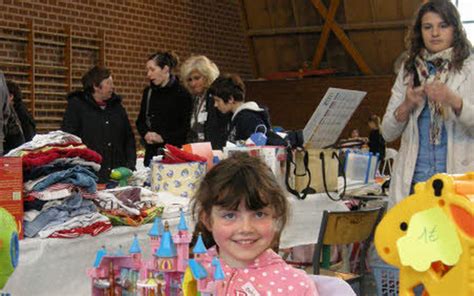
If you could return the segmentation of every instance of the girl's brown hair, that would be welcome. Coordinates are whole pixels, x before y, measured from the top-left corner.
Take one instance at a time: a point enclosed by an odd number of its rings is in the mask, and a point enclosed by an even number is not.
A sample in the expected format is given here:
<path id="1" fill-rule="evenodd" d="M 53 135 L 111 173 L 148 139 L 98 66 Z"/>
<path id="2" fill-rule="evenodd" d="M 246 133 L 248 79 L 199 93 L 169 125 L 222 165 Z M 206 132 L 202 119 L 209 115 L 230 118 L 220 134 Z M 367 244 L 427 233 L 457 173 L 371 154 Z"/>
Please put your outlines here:
<path id="1" fill-rule="evenodd" d="M 202 220 L 210 218 L 212 206 L 219 206 L 231 210 L 236 210 L 243 199 L 248 210 L 259 210 L 268 206 L 272 208 L 279 227 L 276 233 L 280 232 L 286 224 L 288 217 L 288 203 L 285 195 L 270 169 L 263 161 L 256 157 L 252 157 L 245 153 L 236 153 L 222 161 L 207 173 L 192 201 L 192 212 L 194 217 L 199 221 L 196 227 L 196 231 L 200 231 L 207 248 L 215 244 L 211 233 L 204 225 Z"/>
<path id="2" fill-rule="evenodd" d="M 415 63 L 416 57 L 425 46 L 422 38 L 421 25 L 422 18 L 426 13 L 431 12 L 438 14 L 448 25 L 453 26 L 453 49 L 452 66 L 455 71 L 461 70 L 465 59 L 467 59 L 471 53 L 471 44 L 468 40 L 461 21 L 459 13 L 453 3 L 448 0 L 430 0 L 421 6 L 417 12 L 413 25 L 406 39 L 408 47 L 408 57 L 404 62 L 406 76 L 416 72 Z"/>

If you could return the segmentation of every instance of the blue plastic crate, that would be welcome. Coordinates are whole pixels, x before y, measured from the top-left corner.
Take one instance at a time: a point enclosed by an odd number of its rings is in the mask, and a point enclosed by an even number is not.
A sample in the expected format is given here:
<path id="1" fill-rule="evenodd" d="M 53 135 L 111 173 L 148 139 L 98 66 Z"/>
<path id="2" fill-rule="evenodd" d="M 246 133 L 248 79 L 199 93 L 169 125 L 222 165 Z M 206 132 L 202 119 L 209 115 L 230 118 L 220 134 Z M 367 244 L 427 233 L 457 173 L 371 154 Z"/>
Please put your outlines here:
<path id="1" fill-rule="evenodd" d="M 399 270 L 396 268 L 386 264 L 381 264 L 371 265 L 376 284 L 377 292 L 377 296 L 398 296 L 399 282 Z"/>

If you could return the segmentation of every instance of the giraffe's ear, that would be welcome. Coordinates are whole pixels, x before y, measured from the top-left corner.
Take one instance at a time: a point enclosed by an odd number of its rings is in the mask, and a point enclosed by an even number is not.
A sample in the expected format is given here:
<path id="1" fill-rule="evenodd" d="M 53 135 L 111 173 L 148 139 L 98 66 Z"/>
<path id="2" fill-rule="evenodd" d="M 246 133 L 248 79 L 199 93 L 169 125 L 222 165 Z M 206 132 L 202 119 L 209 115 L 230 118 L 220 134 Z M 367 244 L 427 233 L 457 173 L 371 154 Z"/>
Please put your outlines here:
<path id="1" fill-rule="evenodd" d="M 453 220 L 458 228 L 469 237 L 474 238 L 474 214 L 461 207 L 453 204 L 450 205 L 450 209 L 453 219 Z"/>

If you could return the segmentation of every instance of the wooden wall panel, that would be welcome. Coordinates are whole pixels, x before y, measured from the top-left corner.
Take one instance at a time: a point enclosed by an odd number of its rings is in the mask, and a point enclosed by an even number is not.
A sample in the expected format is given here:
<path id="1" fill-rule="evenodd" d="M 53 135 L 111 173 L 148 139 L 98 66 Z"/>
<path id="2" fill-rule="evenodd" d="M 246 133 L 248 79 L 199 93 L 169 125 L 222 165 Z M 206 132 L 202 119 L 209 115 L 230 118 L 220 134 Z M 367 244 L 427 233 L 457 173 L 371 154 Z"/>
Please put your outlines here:
<path id="1" fill-rule="evenodd" d="M 312 61 L 324 22 L 310 0 L 244 0 L 249 18 L 249 28 L 256 51 L 260 51 L 256 59 L 261 71 L 259 76 L 263 77 L 271 72 L 278 71 L 294 71 L 302 68 L 305 63 Z M 416 9 L 423 0 L 343 0 L 336 14 L 336 23 L 342 27 L 349 38 L 355 45 L 365 61 L 376 74 L 393 74 L 393 63 L 405 48 L 404 37 Z M 334 68 L 344 73 L 351 73 L 360 74 L 359 70 L 350 56 L 331 32 L 330 37 L 320 68 Z M 328 8 L 331 0 L 323 0 L 324 5 Z M 259 47 L 271 47 L 262 49 Z"/>
<path id="2" fill-rule="evenodd" d="M 311 1 L 291 0 L 294 4 L 294 10 L 300 25 L 305 26 L 320 25 L 323 23 L 321 17 L 314 7 Z"/>
<path id="3" fill-rule="evenodd" d="M 276 54 L 277 71 L 286 71 L 290 70 L 295 71 L 302 68 L 303 65 L 303 61 L 307 59 L 303 56 L 301 50 L 300 52 L 299 40 L 297 36 L 291 35 L 293 36 L 285 36 L 275 37 L 275 42 L 274 42 Z"/>
<path id="4" fill-rule="evenodd" d="M 345 0 L 343 3 L 345 19 L 346 23 L 350 23 L 367 22 L 372 19 L 372 15 L 370 7 L 370 0 Z"/>
<path id="5" fill-rule="evenodd" d="M 391 92 L 391 88 L 394 82 L 395 76 L 389 75 L 387 76 L 332 77 L 320 78 L 306 78 L 299 80 L 261 81 L 258 80 L 246 81 L 247 93 L 247 100 L 254 100 L 263 105 L 269 107 L 271 118 L 273 125 L 277 125 L 282 126 L 287 129 L 299 129 L 303 128 L 329 87 L 335 87 L 365 91 L 368 93 L 350 120 L 342 134 L 342 137 L 347 137 L 351 128 L 360 128 L 362 135 L 368 135 L 367 119 L 372 113 L 383 117 Z"/>
<path id="6" fill-rule="evenodd" d="M 415 0 L 417 1 L 409 0 L 400 0 L 401 4 L 401 10 L 403 14 L 404 17 L 408 19 L 413 19 L 415 15 L 418 8 L 422 2 L 421 0 Z"/>
<path id="7" fill-rule="evenodd" d="M 273 72 L 278 71 L 278 65 L 277 54 L 275 46 L 275 41 L 273 37 L 260 37 L 254 40 L 255 55 L 256 61 L 259 66 L 260 76 L 263 73 L 269 73 Z"/>
<path id="8" fill-rule="evenodd" d="M 376 73 L 385 73 L 384 69 L 382 69 L 379 61 L 380 53 L 380 45 L 383 41 L 377 38 L 377 35 L 372 31 L 356 31 L 348 33 L 348 36 L 352 41 L 354 45 L 359 51 L 362 56 L 371 69 Z"/>
<path id="9" fill-rule="evenodd" d="M 297 36 L 293 35 L 286 36 L 274 36 L 274 43 L 277 59 L 276 57 L 277 71 L 281 71 L 291 69 L 297 69 L 302 66 L 299 65 L 302 58 L 299 48 L 299 42 Z M 270 16 L 271 22 L 273 28 L 292 27 L 296 26 L 291 0 L 266 0 L 267 6 Z"/>
<path id="10" fill-rule="evenodd" d="M 295 18 L 293 12 L 291 0 L 266 0 L 267 7 L 268 11 L 271 16 L 271 22 L 274 28 L 285 27 L 295 26 Z"/>
<path id="11" fill-rule="evenodd" d="M 396 30 L 385 30 L 384 32 L 380 31 L 375 33 L 376 37 L 378 41 L 378 53 L 377 62 L 381 70 L 387 73 L 394 73 L 393 69 L 395 61 L 398 57 L 405 49 L 405 44 L 401 41 L 405 39 L 406 31 Z"/>
<path id="12" fill-rule="evenodd" d="M 246 12 L 248 19 L 248 24 L 249 28 L 256 29 L 270 28 L 272 24 L 271 23 L 270 14 L 266 4 L 266 1 L 262 0 L 255 1 L 251 0 L 244 0 L 244 8 Z"/>

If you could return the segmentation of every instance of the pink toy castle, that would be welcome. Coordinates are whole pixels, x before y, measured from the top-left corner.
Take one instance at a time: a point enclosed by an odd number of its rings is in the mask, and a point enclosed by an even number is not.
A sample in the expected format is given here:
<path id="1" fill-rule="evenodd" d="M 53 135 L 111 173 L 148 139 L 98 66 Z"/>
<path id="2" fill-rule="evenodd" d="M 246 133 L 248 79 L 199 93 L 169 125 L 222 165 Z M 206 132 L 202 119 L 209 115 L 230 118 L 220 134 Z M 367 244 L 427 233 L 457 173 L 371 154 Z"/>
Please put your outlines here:
<path id="1" fill-rule="evenodd" d="M 120 249 L 114 254 L 108 254 L 104 246 L 97 253 L 93 268 L 86 271 L 92 282 L 92 296 L 105 295 L 120 295 L 124 296 L 131 295 L 157 296 L 162 295 L 182 295 L 181 286 L 185 270 L 189 267 L 192 277 L 198 281 L 198 290 L 203 295 L 216 295 L 217 288 L 216 282 L 222 282 L 224 276 L 218 258 L 214 258 L 212 263 L 213 277 L 209 277 L 200 260 L 202 254 L 207 252 L 200 235 L 193 250 L 195 258 L 189 260 L 189 245 L 193 236 L 189 232 L 183 212 L 181 211 L 177 234 L 172 235 L 166 222 L 164 227 L 160 218 L 156 217 L 152 227 L 149 232 L 151 250 L 153 255 L 149 260 L 142 259 L 142 252 L 136 235 L 127 255 Z"/>

